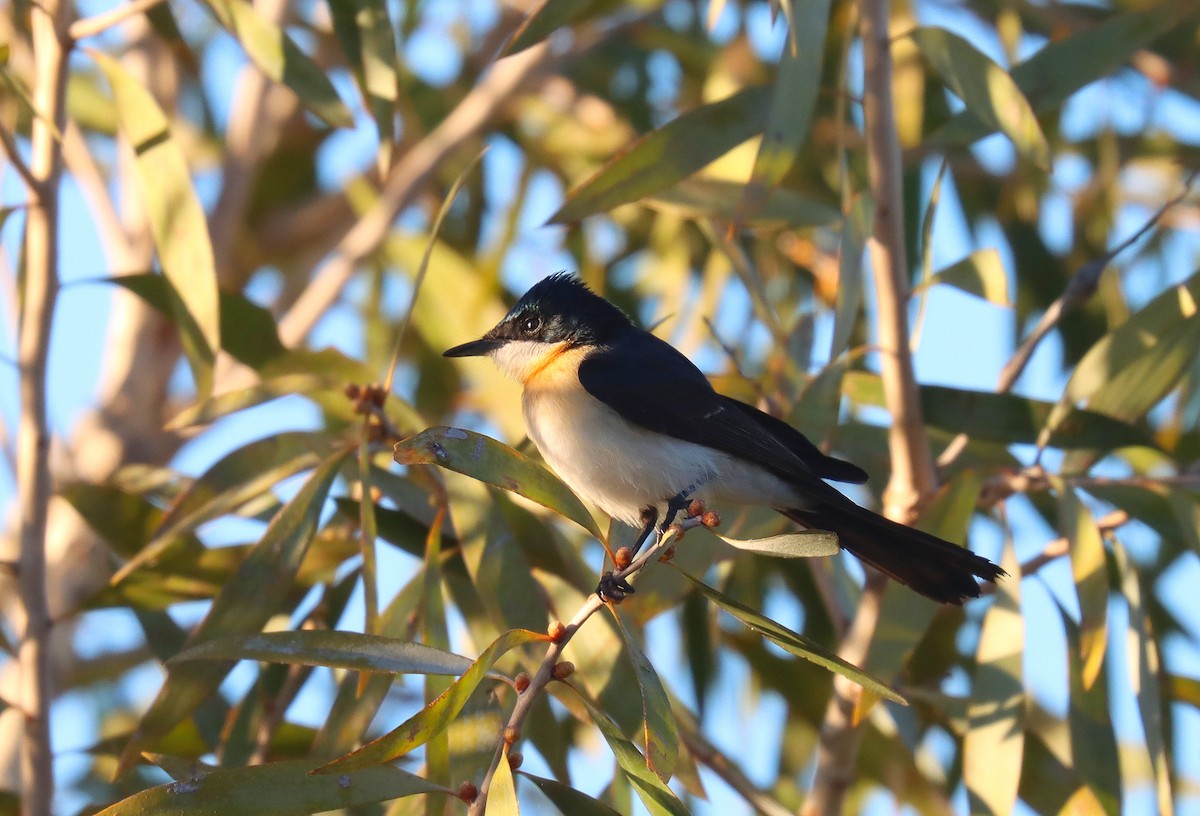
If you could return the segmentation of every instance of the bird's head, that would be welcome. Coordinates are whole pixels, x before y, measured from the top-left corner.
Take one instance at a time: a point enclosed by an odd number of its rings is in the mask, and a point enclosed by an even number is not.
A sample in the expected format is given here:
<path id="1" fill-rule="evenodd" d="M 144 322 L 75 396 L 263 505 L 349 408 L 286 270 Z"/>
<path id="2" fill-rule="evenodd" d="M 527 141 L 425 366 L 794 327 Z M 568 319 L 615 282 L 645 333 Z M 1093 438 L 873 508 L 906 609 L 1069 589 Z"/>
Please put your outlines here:
<path id="1" fill-rule="evenodd" d="M 443 357 L 490 356 L 505 371 L 523 382 L 549 360 L 566 350 L 604 345 L 619 330 L 632 324 L 627 315 L 603 298 L 595 294 L 575 276 L 565 273 L 557 273 L 542 280 L 525 293 L 504 318 L 481 338 L 446 350 Z"/>

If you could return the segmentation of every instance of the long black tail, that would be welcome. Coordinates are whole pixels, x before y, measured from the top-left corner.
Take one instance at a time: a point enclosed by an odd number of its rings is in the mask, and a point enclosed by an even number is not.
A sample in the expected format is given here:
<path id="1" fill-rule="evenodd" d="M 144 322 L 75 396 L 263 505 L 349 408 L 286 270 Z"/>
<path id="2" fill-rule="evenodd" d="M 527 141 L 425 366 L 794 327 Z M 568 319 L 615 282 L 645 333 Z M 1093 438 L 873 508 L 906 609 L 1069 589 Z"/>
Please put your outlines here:
<path id="1" fill-rule="evenodd" d="M 939 602 L 960 604 L 967 598 L 980 596 L 980 588 L 975 577 L 994 582 L 1006 573 L 1000 567 L 962 547 L 917 529 L 899 524 L 848 501 L 844 504 L 825 504 L 813 510 L 798 509 L 780 510 L 783 515 L 810 528 L 832 531 L 838 535 L 841 546 L 890 577 Z"/>

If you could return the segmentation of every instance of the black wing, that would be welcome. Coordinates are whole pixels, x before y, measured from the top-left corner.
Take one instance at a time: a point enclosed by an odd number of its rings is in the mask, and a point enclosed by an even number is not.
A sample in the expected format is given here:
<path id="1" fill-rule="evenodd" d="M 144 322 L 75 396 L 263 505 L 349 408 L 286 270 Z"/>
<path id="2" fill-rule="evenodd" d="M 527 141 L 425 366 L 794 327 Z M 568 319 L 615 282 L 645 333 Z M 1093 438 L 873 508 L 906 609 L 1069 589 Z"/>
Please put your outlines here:
<path id="1" fill-rule="evenodd" d="M 858 483 L 866 482 L 867 474 L 855 465 L 823 454 L 813 443 L 788 424 L 735 399 L 718 394 L 691 361 L 667 343 L 642 330 L 631 327 L 622 333 L 613 347 L 602 347 L 585 358 L 578 373 L 581 383 L 587 392 L 618 412 L 626 420 L 653 431 L 713 448 L 760 465 L 785 480 L 802 484 L 822 484 L 819 478 Z"/>

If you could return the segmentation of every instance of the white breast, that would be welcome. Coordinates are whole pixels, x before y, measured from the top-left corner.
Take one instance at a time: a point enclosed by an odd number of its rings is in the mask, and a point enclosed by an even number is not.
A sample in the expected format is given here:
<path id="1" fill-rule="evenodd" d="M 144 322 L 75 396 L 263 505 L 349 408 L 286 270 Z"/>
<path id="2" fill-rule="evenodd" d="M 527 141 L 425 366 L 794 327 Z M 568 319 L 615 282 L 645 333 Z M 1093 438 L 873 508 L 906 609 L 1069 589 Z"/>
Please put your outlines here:
<path id="1" fill-rule="evenodd" d="M 632 424 L 584 390 L 573 375 L 527 383 L 523 397 L 524 416 L 529 434 L 552 469 L 579 495 L 622 522 L 638 527 L 641 508 L 654 504 L 662 513 L 668 500 L 683 491 L 707 503 L 722 502 L 787 507 L 799 500 L 794 488 L 761 469 L 713 449 L 654 433 Z"/>

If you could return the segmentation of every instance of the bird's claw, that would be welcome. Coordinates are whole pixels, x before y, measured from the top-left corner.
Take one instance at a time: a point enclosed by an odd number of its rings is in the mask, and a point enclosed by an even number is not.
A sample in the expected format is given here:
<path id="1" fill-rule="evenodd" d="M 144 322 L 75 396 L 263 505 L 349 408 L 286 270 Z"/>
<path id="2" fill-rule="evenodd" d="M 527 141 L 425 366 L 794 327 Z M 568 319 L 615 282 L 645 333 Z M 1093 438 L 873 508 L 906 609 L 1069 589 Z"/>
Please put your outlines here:
<path id="1" fill-rule="evenodd" d="M 634 588 L 628 581 L 621 577 L 617 577 L 611 571 L 603 573 L 596 590 L 597 595 L 605 602 L 620 603 L 626 596 L 635 592 Z"/>

